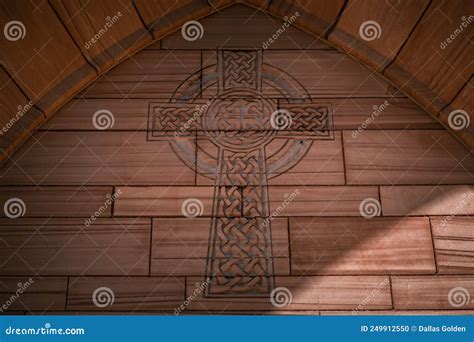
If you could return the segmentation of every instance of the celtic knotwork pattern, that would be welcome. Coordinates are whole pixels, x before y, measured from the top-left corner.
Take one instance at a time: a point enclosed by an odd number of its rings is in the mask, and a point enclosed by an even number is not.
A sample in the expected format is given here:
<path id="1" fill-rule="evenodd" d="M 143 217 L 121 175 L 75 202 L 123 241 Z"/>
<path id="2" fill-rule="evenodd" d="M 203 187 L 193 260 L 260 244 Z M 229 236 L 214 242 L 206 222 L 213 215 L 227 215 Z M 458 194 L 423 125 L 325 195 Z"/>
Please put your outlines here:
<path id="1" fill-rule="evenodd" d="M 267 216 L 266 209 L 267 209 L 264 204 L 266 201 L 266 188 L 261 186 L 247 186 L 242 188 L 242 196 L 243 200 L 242 207 L 242 215 L 246 217 L 263 217 Z"/>
<path id="2" fill-rule="evenodd" d="M 217 200 L 219 205 L 217 215 L 227 217 L 237 217 L 242 216 L 242 192 L 241 187 L 235 186 L 223 186 L 219 187 Z"/>
<path id="3" fill-rule="evenodd" d="M 267 106 L 261 99 L 253 98 L 243 98 L 239 99 L 225 99 L 215 102 L 215 105 L 211 107 L 209 115 L 207 115 L 206 129 L 210 130 L 229 131 L 235 134 L 244 131 L 252 131 L 267 130 L 271 128 L 269 121 L 272 108 Z M 243 113 L 246 117 L 242 120 Z"/>
<path id="4" fill-rule="evenodd" d="M 309 105 L 285 105 L 280 108 L 288 111 L 291 115 L 291 125 L 286 129 L 287 131 L 308 133 L 317 136 L 329 136 L 331 132 L 330 109 L 325 105 L 307 104 Z"/>
<path id="5" fill-rule="evenodd" d="M 233 88 L 248 88 L 257 90 L 260 88 L 259 79 L 261 70 L 260 65 L 260 51 L 243 51 L 221 50 L 220 60 L 222 69 L 221 74 L 221 82 L 222 90 L 227 90 Z"/>
<path id="6" fill-rule="evenodd" d="M 194 108 L 172 107 L 168 107 L 166 108 L 161 108 L 157 114 L 153 118 L 153 124 L 152 128 L 156 131 L 173 131 L 186 124 L 190 126 L 189 130 L 195 130 L 198 123 L 194 120 L 190 120 L 193 116 L 195 110 Z"/>
<path id="7" fill-rule="evenodd" d="M 237 217 L 263 217 L 267 216 L 267 207 L 264 205 L 265 201 L 266 189 L 261 186 L 219 186 L 217 193 L 217 210 L 216 215 L 219 217 L 230 217 L 228 218 Z"/>
<path id="8" fill-rule="evenodd" d="M 230 91 L 217 97 L 209 107 L 202 121 L 203 127 L 209 137 L 218 145 L 230 150 L 239 150 L 248 151 L 269 142 L 274 134 L 270 122 L 271 113 L 275 110 L 276 106 L 275 102 L 260 96 L 254 91 Z"/>
<path id="9" fill-rule="evenodd" d="M 201 129 L 201 122 L 202 110 L 200 105 L 196 104 L 159 103 L 155 103 L 151 102 L 149 106 L 148 133 L 148 138 L 152 140 L 157 139 L 171 135 L 180 136 L 188 136 L 192 135 L 194 131 Z"/>
<path id="10" fill-rule="evenodd" d="M 234 152 L 230 151 L 223 154 L 221 161 L 222 163 L 221 167 L 222 175 L 220 179 L 220 184 L 227 185 L 236 185 L 240 186 L 253 185 L 261 185 L 264 181 L 265 176 L 261 173 L 263 169 L 261 164 L 260 155 L 260 151 L 247 152 Z"/>
<path id="11" fill-rule="evenodd" d="M 213 280 L 208 291 L 215 295 L 222 294 L 232 294 L 237 295 L 241 294 L 252 295 L 266 294 L 271 287 L 272 283 L 269 271 L 272 267 L 269 245 L 269 228 L 263 225 L 263 220 L 260 218 L 253 218 L 237 217 L 239 218 L 217 219 L 216 221 L 217 231 L 215 245 L 216 249 L 211 262 Z"/>
<path id="12" fill-rule="evenodd" d="M 208 260 L 208 276 L 213 280 L 206 293 L 213 295 L 226 293 L 227 294 L 262 294 L 271 291 L 273 268 L 270 252 L 271 246 L 270 224 L 263 224 L 263 218 L 268 217 L 267 191 L 263 149 L 246 152 L 235 152 L 223 150 L 221 154 L 219 178 L 216 182 L 218 189 L 217 203 L 215 205 L 217 209 L 216 217 L 213 222 L 211 253 Z"/>

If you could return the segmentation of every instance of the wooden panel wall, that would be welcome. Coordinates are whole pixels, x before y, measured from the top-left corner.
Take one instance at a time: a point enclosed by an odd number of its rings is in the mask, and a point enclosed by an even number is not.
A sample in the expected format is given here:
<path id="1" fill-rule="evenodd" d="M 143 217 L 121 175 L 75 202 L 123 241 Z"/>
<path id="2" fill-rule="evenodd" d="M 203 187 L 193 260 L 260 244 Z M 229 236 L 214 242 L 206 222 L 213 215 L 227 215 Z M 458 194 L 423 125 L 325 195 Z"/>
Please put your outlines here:
<path id="1" fill-rule="evenodd" d="M 446 115 L 457 109 L 469 109 L 468 103 L 459 97 L 472 98 L 472 86 L 469 80 L 473 71 L 470 56 L 474 55 L 470 35 L 472 29 L 464 25 L 474 4 L 470 0 L 436 1 L 416 0 L 407 6 L 402 2 L 394 3 L 371 0 L 305 1 L 282 0 L 272 1 L 242 1 L 255 9 L 265 10 L 278 17 L 295 18 L 294 25 L 331 42 L 351 55 L 379 71 L 417 101 L 471 149 L 474 145 L 472 138 L 472 126 L 461 130 L 452 130 L 447 123 Z M 75 1 L 54 0 L 37 5 L 27 0 L 0 4 L 0 16 L 3 22 L 18 20 L 24 25 L 26 33 L 23 38 L 12 42 L 6 39 L 0 41 L 2 65 L 28 99 L 47 115 L 52 114 L 86 85 L 113 66 L 130 57 L 153 39 L 159 39 L 180 28 L 186 21 L 197 19 L 231 5 L 231 1 L 217 1 L 189 0 L 176 2 L 170 7 L 167 1 L 106 1 L 82 3 Z M 40 121 L 30 125 L 19 125 L 3 143 L 2 161 L 29 137 L 22 131 L 34 130 Z M 382 29 L 381 38 L 368 41 L 361 38 L 359 31 L 362 24 L 368 20 L 377 22 Z M 305 49 L 319 47 L 319 41 L 295 40 L 293 45 Z M 203 45 L 221 23 L 218 18 L 207 29 Z M 260 26 L 259 22 L 241 24 L 228 22 L 233 27 L 239 26 L 243 29 Z M 168 39 L 168 47 L 177 48 L 176 43 Z M 454 33 L 455 39 L 447 43 Z"/>
<path id="2" fill-rule="evenodd" d="M 36 71 L 37 78 L 21 80 L 23 69 L 14 66 L 25 57 L 18 51 L 18 61 L 6 59 L 0 76 L 2 81 L 2 124 L 17 105 L 44 96 L 34 93 L 40 89 L 49 95 L 48 80 L 55 74 L 63 102 L 86 84 L 69 83 L 58 74 L 68 57 L 71 68 L 86 70 L 92 80 L 99 71 L 101 78 L 81 92 L 52 118 L 52 110 L 38 100 L 19 123 L 32 131 L 47 115 L 48 120 L 0 171 L 0 204 L 17 197 L 25 203 L 24 217 L 13 220 L 0 211 L 0 303 L 9 299 L 21 283 L 34 279 L 31 289 L 8 309 L 12 312 L 24 313 L 55 312 L 173 312 L 201 285 L 206 262 L 213 193 L 213 181 L 184 164 L 166 141 L 146 141 L 149 101 L 168 99 L 189 74 L 216 62 L 214 47 L 231 45 L 260 47 L 262 39 L 248 39 L 249 28 L 236 32 L 233 28 L 251 15 L 264 36 L 281 26 L 281 22 L 256 7 L 282 17 L 301 10 L 298 25 L 342 45 L 345 35 L 358 35 L 358 21 L 369 19 L 356 12 L 358 8 L 373 12 L 383 25 L 383 11 L 405 11 L 388 3 L 355 1 L 309 2 L 279 0 L 268 2 L 251 1 L 252 9 L 243 6 L 224 9 L 228 1 L 182 1 L 169 9 L 164 2 L 103 2 L 89 3 L 79 17 L 69 15 L 80 3 L 53 1 L 40 5 L 59 33 L 49 43 L 72 48 L 62 55 L 48 49 L 49 65 Z M 265 63 L 297 76 L 314 97 L 333 104 L 334 140 L 315 142 L 302 161 L 288 172 L 269 180 L 269 207 L 274 212 L 295 188 L 301 193 L 272 223 L 273 261 L 277 284 L 292 289 L 293 303 L 277 310 L 267 299 L 207 298 L 199 295 L 185 308 L 187 313 L 229 312 L 266 313 L 349 314 L 356 309 L 358 314 L 432 312 L 423 310 L 445 310 L 472 313 L 472 302 L 459 310 L 449 305 L 449 290 L 460 286 L 474 292 L 473 227 L 474 159 L 441 125 L 402 94 L 393 92 L 393 87 L 377 73 L 366 69 L 343 53 L 293 28 L 281 40 L 264 51 Z M 420 35 L 417 30 L 431 21 L 427 14 L 439 11 L 437 2 L 414 1 L 402 24 L 387 21 L 385 30 L 400 32 L 385 42 L 374 42 L 368 50 L 358 38 L 345 49 L 378 69 L 415 68 L 408 62 L 410 41 Z M 450 103 L 439 116 L 445 125 L 452 109 L 472 110 L 472 78 L 463 71 L 453 84 L 460 89 L 442 100 Z M 184 43 L 179 32 L 171 33 L 185 20 L 198 18 L 214 10 L 223 11 L 201 21 L 209 35 L 202 38 L 202 46 L 194 42 Z M 80 43 L 99 28 L 104 14 L 120 10 L 121 4 L 126 14 L 100 43 L 85 51 Z M 99 109 L 107 109 L 114 113 L 115 125 L 106 131 L 97 131 L 90 118 Z M 200 198 L 204 206 L 202 217 L 193 220 L 183 217 L 181 205 L 189 197 Z M 95 289 L 105 286 L 114 290 L 115 304 L 101 309 L 91 301 Z M 190 140 L 196 149 L 196 162 L 213 162 L 211 147 L 198 136 Z M 110 71 L 104 72 L 142 47 L 129 43 L 139 32 L 145 34 L 140 44 L 168 35 Z M 362 218 L 360 204 L 369 197 L 380 204 L 380 217 Z M 28 44 L 40 44 L 43 27 L 28 37 L 36 17 L 21 17 L 27 28 Z M 359 133 L 359 128 L 374 108 L 387 100 L 391 104 Z M 11 7 L 0 10 L 5 18 L 16 17 Z M 472 127 L 458 133 L 472 141 Z M 20 3 L 35 12 L 32 3 Z M 15 141 L 19 126 L 11 130 Z M 444 68 L 439 75 L 441 81 L 446 77 Z M 447 17 L 459 14 L 446 10 Z M 275 92 L 273 101 L 282 101 Z M 301 52 L 300 45 L 311 46 Z M 437 82 L 426 83 L 436 89 Z"/>

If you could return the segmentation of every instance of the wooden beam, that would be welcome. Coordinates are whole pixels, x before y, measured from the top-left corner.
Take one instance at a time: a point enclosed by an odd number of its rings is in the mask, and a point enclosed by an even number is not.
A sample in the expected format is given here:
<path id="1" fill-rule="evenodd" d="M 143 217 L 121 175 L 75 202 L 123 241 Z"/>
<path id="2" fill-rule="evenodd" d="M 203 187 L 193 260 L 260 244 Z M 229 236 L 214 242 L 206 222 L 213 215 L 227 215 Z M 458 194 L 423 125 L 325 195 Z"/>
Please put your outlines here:
<path id="1" fill-rule="evenodd" d="M 141 49 L 153 39 L 143 25 L 131 1 L 124 2 L 116 1 L 100 2 L 94 1 L 83 4 L 80 0 L 70 1 L 52 0 L 51 4 L 59 15 L 63 23 L 84 55 L 102 72 L 130 56 L 136 51 Z"/>

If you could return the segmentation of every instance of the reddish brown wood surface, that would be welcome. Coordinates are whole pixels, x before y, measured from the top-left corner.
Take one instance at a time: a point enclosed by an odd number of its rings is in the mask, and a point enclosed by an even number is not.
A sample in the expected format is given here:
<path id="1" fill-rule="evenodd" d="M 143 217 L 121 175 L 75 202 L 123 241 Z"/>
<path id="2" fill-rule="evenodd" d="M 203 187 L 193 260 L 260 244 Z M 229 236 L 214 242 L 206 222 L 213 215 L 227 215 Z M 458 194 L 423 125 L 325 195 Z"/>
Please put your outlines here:
<path id="1" fill-rule="evenodd" d="M 226 69 L 215 48 L 233 46 L 241 56 L 259 57 L 255 49 L 284 24 L 266 11 L 282 17 L 301 10 L 297 25 L 321 35 L 337 36 L 342 29 L 357 33 L 358 26 L 348 19 L 366 19 L 351 13 L 366 6 L 336 1 L 325 7 L 323 2 L 252 1 L 253 8 L 241 5 L 226 8 L 228 1 L 184 1 L 170 7 L 164 2 L 137 1 L 106 38 L 85 53 L 74 45 L 97 30 L 104 14 L 117 9 L 112 3 L 102 7 L 95 3 L 73 18 L 70 14 L 79 4 L 54 1 L 41 7 L 58 27 L 58 43 L 72 48 L 62 55 L 47 50 L 52 64 L 38 69 L 35 83 L 9 80 L 24 76 L 9 65 L 22 61 L 6 59 L 0 92 L 9 99 L 2 102 L 0 121 L 6 123 L 10 112 L 40 89 L 49 94 L 48 75 L 57 73 L 68 57 L 72 68 L 83 66 L 94 76 L 93 64 L 103 71 L 139 48 L 125 44 L 137 32 L 150 31 L 155 38 L 170 34 L 107 72 L 46 121 L 0 170 L 0 304 L 9 299 L 31 276 L 33 285 L 9 309 L 9 313 L 25 314 L 50 313 L 108 314 L 172 313 L 184 304 L 184 314 L 394 314 L 473 313 L 472 302 L 457 308 L 449 303 L 449 291 L 460 286 L 474 296 L 473 267 L 474 157 L 433 118 L 379 75 L 338 50 L 291 26 L 273 45 L 262 50 L 261 67 L 250 70 L 249 75 L 263 73 L 262 95 L 235 97 L 220 94 L 223 68 L 242 76 L 241 69 Z M 329 108 L 330 134 L 322 139 L 305 131 L 315 120 L 304 123 L 301 130 L 272 132 L 269 141 L 233 156 L 223 145 L 228 137 L 197 123 L 174 138 L 180 112 L 167 117 L 163 108 L 201 108 L 218 93 L 231 111 L 232 100 L 250 98 L 273 108 Z M 207 275 L 220 260 L 258 270 L 250 279 L 273 280 L 273 288 L 287 288 L 293 299 L 282 308 L 272 304 L 270 294 L 215 295 L 216 283 L 205 284 Z M 372 48 L 388 59 L 398 56 L 388 70 L 407 58 L 412 39 L 426 36 L 416 32 L 433 20 L 429 17 L 414 25 L 421 13 L 413 8 L 403 24 L 387 20 L 385 28 L 396 33 L 389 41 L 375 42 Z M 457 77 L 449 87 L 453 99 L 441 114 L 444 125 L 451 109 L 471 110 L 472 78 L 461 85 Z M 200 20 L 205 31 L 202 39 L 191 43 L 181 37 L 180 24 L 215 11 L 219 12 Z M 94 123 L 94 114 L 104 109 L 113 113 L 114 125 L 101 131 Z M 95 290 L 110 289 L 114 302 L 102 307 L 93 301 Z M 189 199 L 199 200 L 203 208 L 195 218 L 185 213 L 183 206 Z M 30 123 L 43 118 L 41 102 L 22 118 Z M 40 31 L 27 30 L 28 44 L 41 43 Z M 68 95 L 75 93 L 65 79 L 57 82 Z M 377 20 L 391 6 L 377 3 Z M 368 199 L 376 212 L 371 218 L 363 205 Z M 236 147 L 247 144 L 254 136 L 250 134 L 241 141 L 232 140 Z M 292 99 L 293 92 L 303 89 L 308 97 Z M 191 89 L 198 93 L 196 102 L 185 100 Z M 18 212 L 5 209 L 12 199 L 18 204 Z M 416 59 L 403 66 L 412 69 L 420 62 Z M 439 70 L 439 80 L 444 82 L 448 71 Z M 37 18 L 22 18 L 29 28 Z M 214 277 L 226 277 L 225 266 Z M 15 126 L 11 132 L 14 139 L 21 126 Z M 409 5 L 421 9 L 424 1 Z M 123 50 L 112 49 L 119 42 Z M 470 128 L 459 133 L 469 136 Z M 248 77 L 249 85 L 258 78 Z"/>
<path id="2" fill-rule="evenodd" d="M 132 3 L 127 3 L 107 1 L 101 2 L 90 2 L 54 0 L 51 4 L 77 45 L 90 62 L 101 71 L 105 71 L 113 65 L 128 57 L 151 41 L 151 36 L 142 23 Z"/>
<path id="3" fill-rule="evenodd" d="M 43 3 L 37 8 L 31 1 L 22 0 L 2 4 L 0 8 L 0 18 L 6 23 L 14 19 L 24 23 L 24 38 L 19 41 L 10 41 L 4 38 L 0 42 L 0 49 L 9 53 L 2 53 L 2 64 L 9 72 L 14 80 L 19 84 L 30 100 L 48 114 L 52 113 L 68 100 L 84 86 L 95 78 L 97 74 L 89 64 L 71 39 L 67 31 L 48 3 Z M 36 14 L 41 10 L 41 15 Z"/>
<path id="4" fill-rule="evenodd" d="M 433 1 L 401 51 L 393 63 L 386 69 L 385 74 L 405 91 L 415 98 L 426 108 L 434 113 L 441 111 L 453 98 L 473 73 L 472 57 L 472 44 L 470 44 L 469 31 L 462 25 L 467 19 L 466 12 L 472 11 L 474 4 L 467 0 L 457 0 L 449 3 L 437 0 Z M 459 35 L 459 31 L 466 31 L 467 36 Z"/>
<path id="5" fill-rule="evenodd" d="M 291 25 L 295 25 L 323 38 L 328 38 L 344 51 L 380 71 L 387 67 L 384 74 L 398 86 L 423 105 L 434 117 L 446 122 L 444 115 L 438 115 L 463 91 L 470 98 L 472 87 L 466 90 L 465 85 L 472 72 L 469 57 L 472 53 L 466 22 L 465 9 L 472 5 L 464 0 L 448 2 L 436 1 L 428 5 L 425 1 L 416 1 L 407 6 L 397 3 L 384 3 L 369 1 L 323 1 L 319 2 L 282 0 L 269 3 L 262 1 L 239 1 L 250 7 L 226 1 L 207 2 L 199 0 L 179 1 L 174 3 L 141 1 L 112 3 L 107 2 L 86 4 L 56 0 L 37 5 L 22 1 L 0 7 L 1 16 L 7 24 L 14 18 L 23 25 L 20 41 L 2 40 L 2 64 L 31 100 L 48 115 L 54 113 L 74 95 L 98 76 L 93 67 L 101 74 L 124 59 L 129 58 L 148 43 L 152 37 L 158 39 L 173 34 L 154 44 L 156 47 L 194 49 L 211 48 L 219 46 L 237 46 L 307 50 L 325 48 L 324 42 L 302 34 Z M 116 79 L 100 79 L 96 91 L 91 91 L 91 97 L 97 91 L 115 97 L 117 92 L 125 96 L 137 90 L 144 97 L 151 96 L 144 84 L 136 90 L 134 86 L 146 80 L 121 80 L 124 84 L 116 89 L 111 83 L 120 81 Z M 212 15 L 204 20 L 206 34 L 201 42 L 183 42 L 178 31 L 188 21 L 201 18 L 207 15 Z M 377 21 L 385 33 L 383 39 L 365 41 L 359 39 L 358 29 L 364 21 Z M 2 160 L 7 159 L 29 136 L 27 131 L 36 129 L 37 123 L 30 127 L 17 127 L 22 133 L 17 133 L 12 141 L 6 141 Z M 471 149 L 473 145 L 469 128 L 458 130 L 447 127 Z M 361 89 L 361 94 L 374 93 L 380 90 L 370 79 Z M 292 24 L 284 26 L 274 16 L 285 19 Z M 323 94 L 332 95 L 332 90 L 322 88 Z M 464 51 L 459 59 L 456 51 Z M 226 14 L 218 13 L 226 7 Z M 149 86 L 156 86 L 147 80 Z M 271 15 L 260 12 L 268 11 Z"/>
<path id="6" fill-rule="evenodd" d="M 333 32 L 329 35 L 328 40 L 338 45 L 344 47 L 359 59 L 372 66 L 377 70 L 382 70 L 395 58 L 408 37 L 422 15 L 429 2 L 426 0 L 411 1 L 407 3 L 397 2 L 389 2 L 373 0 L 352 0 L 347 2 L 345 9 Z M 378 27 L 373 24 L 374 20 L 379 25 Z"/>

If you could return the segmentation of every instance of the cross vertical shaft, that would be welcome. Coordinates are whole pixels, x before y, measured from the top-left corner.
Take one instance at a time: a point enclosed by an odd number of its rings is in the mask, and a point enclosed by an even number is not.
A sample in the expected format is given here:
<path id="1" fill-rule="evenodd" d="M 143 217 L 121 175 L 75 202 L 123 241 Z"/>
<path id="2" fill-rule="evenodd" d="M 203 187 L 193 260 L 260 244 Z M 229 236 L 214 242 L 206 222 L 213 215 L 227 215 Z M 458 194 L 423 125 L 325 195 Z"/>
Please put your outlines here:
<path id="1" fill-rule="evenodd" d="M 265 166 L 265 152 L 262 147 L 248 152 L 236 152 L 220 148 L 219 155 L 218 175 L 216 179 L 213 212 L 207 270 L 207 276 L 212 280 L 207 290 L 207 295 L 236 295 L 255 296 L 268 294 L 273 289 L 273 262 L 271 252 L 271 228 L 268 219 L 269 210 L 267 180 Z"/>

